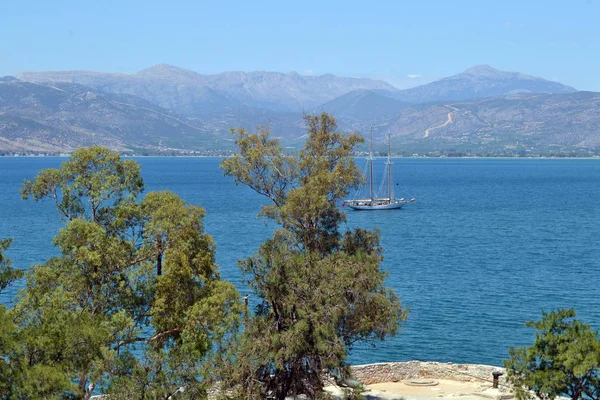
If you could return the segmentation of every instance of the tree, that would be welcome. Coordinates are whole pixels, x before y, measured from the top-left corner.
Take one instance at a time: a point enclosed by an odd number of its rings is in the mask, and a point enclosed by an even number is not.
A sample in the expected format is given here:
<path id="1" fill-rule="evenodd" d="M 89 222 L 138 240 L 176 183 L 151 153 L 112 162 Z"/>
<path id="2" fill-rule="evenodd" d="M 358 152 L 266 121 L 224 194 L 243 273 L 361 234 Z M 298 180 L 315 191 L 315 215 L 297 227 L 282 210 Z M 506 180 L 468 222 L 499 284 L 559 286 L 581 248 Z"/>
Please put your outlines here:
<path id="1" fill-rule="evenodd" d="M 541 322 L 529 321 L 526 325 L 537 330 L 535 341 L 532 346 L 523 348 L 511 348 L 509 352 L 511 358 L 505 361 L 508 381 L 514 386 L 516 394 L 519 399 L 528 399 L 536 397 L 543 400 L 553 399 L 559 396 L 569 396 L 572 400 L 585 399 L 596 400 L 600 399 L 600 340 L 596 331 L 591 330 L 590 326 L 575 319 L 576 315 L 574 309 L 561 309 L 548 313 L 544 313 Z"/>
<path id="2" fill-rule="evenodd" d="M 361 182 L 361 175 L 349 153 L 363 140 L 358 134 L 344 135 L 336 131 L 335 119 L 324 113 L 318 116 L 306 116 L 308 138 L 303 149 L 296 155 L 284 155 L 277 140 L 270 138 L 268 129 L 262 128 L 254 135 L 240 129 L 235 132 L 239 153 L 221 163 L 226 174 L 271 200 L 272 204 L 263 207 L 261 213 L 282 226 L 259 249 L 256 255 L 240 262 L 241 268 L 260 300 L 254 315 L 246 319 L 245 328 L 234 349 L 236 356 L 222 375 L 248 399 L 270 398 L 283 399 L 288 395 L 305 394 L 314 399 L 323 397 L 323 373 L 338 371 L 347 374 L 346 357 L 351 346 L 358 341 L 375 341 L 396 333 L 400 322 L 406 318 L 406 310 L 401 307 L 398 297 L 384 285 L 386 274 L 378 268 L 383 256 L 378 233 L 359 229 L 341 233 L 340 226 L 345 220 L 345 215 L 337 206 L 350 190 Z"/>
<path id="3" fill-rule="evenodd" d="M 23 275 L 22 271 L 13 269 L 11 266 L 11 260 L 4 255 L 5 251 L 9 248 L 12 243 L 12 239 L 0 239 L 0 293 L 9 285 L 16 280 L 20 279 Z"/>
<path id="4" fill-rule="evenodd" d="M 22 190 L 23 198 L 52 199 L 66 222 L 53 241 L 62 254 L 32 268 L 27 275 L 27 285 L 13 311 L 18 317 L 23 356 L 32 371 L 45 368 L 49 375 L 68 377 L 62 380 L 55 379 L 54 394 L 69 390 L 78 398 L 88 399 L 97 387 L 110 392 L 113 397 L 148 399 L 169 397 L 186 386 L 185 398 L 198 398 L 206 389 L 204 366 L 210 355 L 224 345 L 231 329 L 235 329 L 240 311 L 239 294 L 230 283 L 221 281 L 214 258 L 214 241 L 203 230 L 204 209 L 187 204 L 172 192 L 153 192 L 140 199 L 144 187 L 138 164 L 131 160 L 122 160 L 118 154 L 102 147 L 77 149 L 59 169 L 44 170 L 32 181 L 25 182 Z"/>
<path id="5" fill-rule="evenodd" d="M 10 392 L 12 383 L 16 377 L 14 365 L 9 358 L 14 352 L 17 345 L 16 338 L 16 326 L 8 313 L 4 305 L 0 305 L 0 399 L 5 399 L 5 394 Z M 13 240 L 9 239 L 0 240 L 0 293 L 9 285 L 23 275 L 21 271 L 11 268 L 11 260 L 6 257 L 4 253 L 10 246 Z"/>

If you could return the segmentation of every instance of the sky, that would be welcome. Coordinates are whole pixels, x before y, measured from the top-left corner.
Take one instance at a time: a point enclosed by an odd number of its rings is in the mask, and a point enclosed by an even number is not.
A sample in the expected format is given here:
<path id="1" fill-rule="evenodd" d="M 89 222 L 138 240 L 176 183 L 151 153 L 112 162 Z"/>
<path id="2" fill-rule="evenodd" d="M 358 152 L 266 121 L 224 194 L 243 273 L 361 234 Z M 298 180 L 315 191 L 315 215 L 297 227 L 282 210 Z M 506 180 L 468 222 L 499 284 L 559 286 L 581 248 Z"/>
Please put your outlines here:
<path id="1" fill-rule="evenodd" d="M 0 75 L 15 75 L 23 71 L 80 70 L 133 73 L 159 63 L 167 63 L 202 73 L 261 70 L 307 74 L 326 74 L 383 79 L 400 88 L 415 86 L 458 73 L 474 65 L 486 64 L 501 70 L 521 72 L 570 85 L 580 90 L 600 91 L 600 0 L 547 0 L 407 1 L 346 0 L 342 1 L 266 1 L 256 0 L 234 1 L 197 1 L 23 0 L 5 0 L 0 7 Z"/>

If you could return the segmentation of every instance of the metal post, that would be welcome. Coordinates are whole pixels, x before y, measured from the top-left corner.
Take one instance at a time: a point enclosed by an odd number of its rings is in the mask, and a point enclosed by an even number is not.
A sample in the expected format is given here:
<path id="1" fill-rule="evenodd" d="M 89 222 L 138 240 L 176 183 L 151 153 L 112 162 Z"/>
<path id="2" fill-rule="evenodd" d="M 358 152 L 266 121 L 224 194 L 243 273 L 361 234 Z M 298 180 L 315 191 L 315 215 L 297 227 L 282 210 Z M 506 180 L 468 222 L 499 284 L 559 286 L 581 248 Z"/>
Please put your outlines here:
<path id="1" fill-rule="evenodd" d="M 493 373 L 492 371 L 493 379 L 493 384 L 492 388 L 496 388 L 497 389 L 499 385 L 499 377 L 503 375 L 503 373 L 499 371 L 494 371 Z"/>
<path id="2" fill-rule="evenodd" d="M 372 136 L 373 138 L 372 132 L 372 128 L 371 126 L 370 137 L 370 143 L 369 160 L 370 164 L 369 165 L 369 173 L 370 197 L 371 207 L 373 204 L 373 161 L 372 140 Z"/>

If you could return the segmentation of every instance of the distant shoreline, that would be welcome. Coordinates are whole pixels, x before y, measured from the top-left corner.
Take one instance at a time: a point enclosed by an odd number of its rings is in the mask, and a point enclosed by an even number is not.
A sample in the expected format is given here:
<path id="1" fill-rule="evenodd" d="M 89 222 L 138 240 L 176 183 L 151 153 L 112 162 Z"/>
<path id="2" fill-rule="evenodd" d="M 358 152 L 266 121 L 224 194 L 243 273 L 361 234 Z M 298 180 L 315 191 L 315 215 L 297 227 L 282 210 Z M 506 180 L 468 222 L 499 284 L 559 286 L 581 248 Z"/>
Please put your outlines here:
<path id="1" fill-rule="evenodd" d="M 401 156 L 395 155 L 390 158 L 397 159 L 482 159 L 516 159 L 527 160 L 550 159 L 556 160 L 560 159 L 571 160 L 600 160 L 600 155 L 594 156 L 536 156 L 526 157 L 501 155 L 503 156 L 428 156 L 424 155 L 420 156 Z M 164 154 L 140 155 L 138 154 L 132 155 L 125 153 L 120 156 L 127 158 L 228 158 L 233 155 L 208 155 Z M 71 153 L 63 153 L 59 154 L 0 154 L 0 158 L 66 158 L 70 157 Z M 368 157 L 365 155 L 354 155 L 353 158 L 363 158 Z M 374 159 L 385 159 L 387 156 L 378 156 Z"/>

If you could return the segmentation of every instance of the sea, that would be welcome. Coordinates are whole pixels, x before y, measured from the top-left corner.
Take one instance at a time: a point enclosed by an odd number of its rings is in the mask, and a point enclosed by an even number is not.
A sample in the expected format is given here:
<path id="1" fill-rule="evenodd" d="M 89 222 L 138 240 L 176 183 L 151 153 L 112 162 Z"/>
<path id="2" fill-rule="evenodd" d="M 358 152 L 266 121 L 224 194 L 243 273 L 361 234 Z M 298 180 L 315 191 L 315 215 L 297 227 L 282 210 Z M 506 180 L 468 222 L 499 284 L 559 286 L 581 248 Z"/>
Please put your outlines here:
<path id="1" fill-rule="evenodd" d="M 532 343 L 535 332 L 525 326 L 526 321 L 539 319 L 542 312 L 562 307 L 575 309 L 579 319 L 600 329 L 600 159 L 424 159 L 403 158 L 394 160 L 394 188 L 397 196 L 417 199 L 400 210 L 363 212 L 347 210 L 347 227 L 379 228 L 385 257 L 381 267 L 388 272 L 387 285 L 395 290 L 410 313 L 399 334 L 382 342 L 359 345 L 352 349 L 349 361 L 354 364 L 412 360 L 501 365 L 511 346 L 525 346 Z M 144 157 L 135 159 L 141 164 L 147 191 L 171 190 L 189 202 L 206 208 L 205 231 L 214 237 L 222 278 L 232 281 L 243 294 L 249 293 L 236 261 L 254 254 L 275 227 L 257 215 L 267 200 L 244 186 L 238 186 L 219 169 L 220 158 Z M 19 191 L 23 181 L 34 178 L 41 169 L 58 167 L 66 158 L 40 157 L 0 157 L 0 238 L 13 237 L 14 243 L 7 253 L 16 268 L 24 270 L 57 254 L 51 239 L 64 223 L 51 201 L 22 200 Z M 21 282 L 0 294 L 0 303 L 11 305 Z M 376 177 L 385 169 L 384 160 L 375 160 Z"/>

